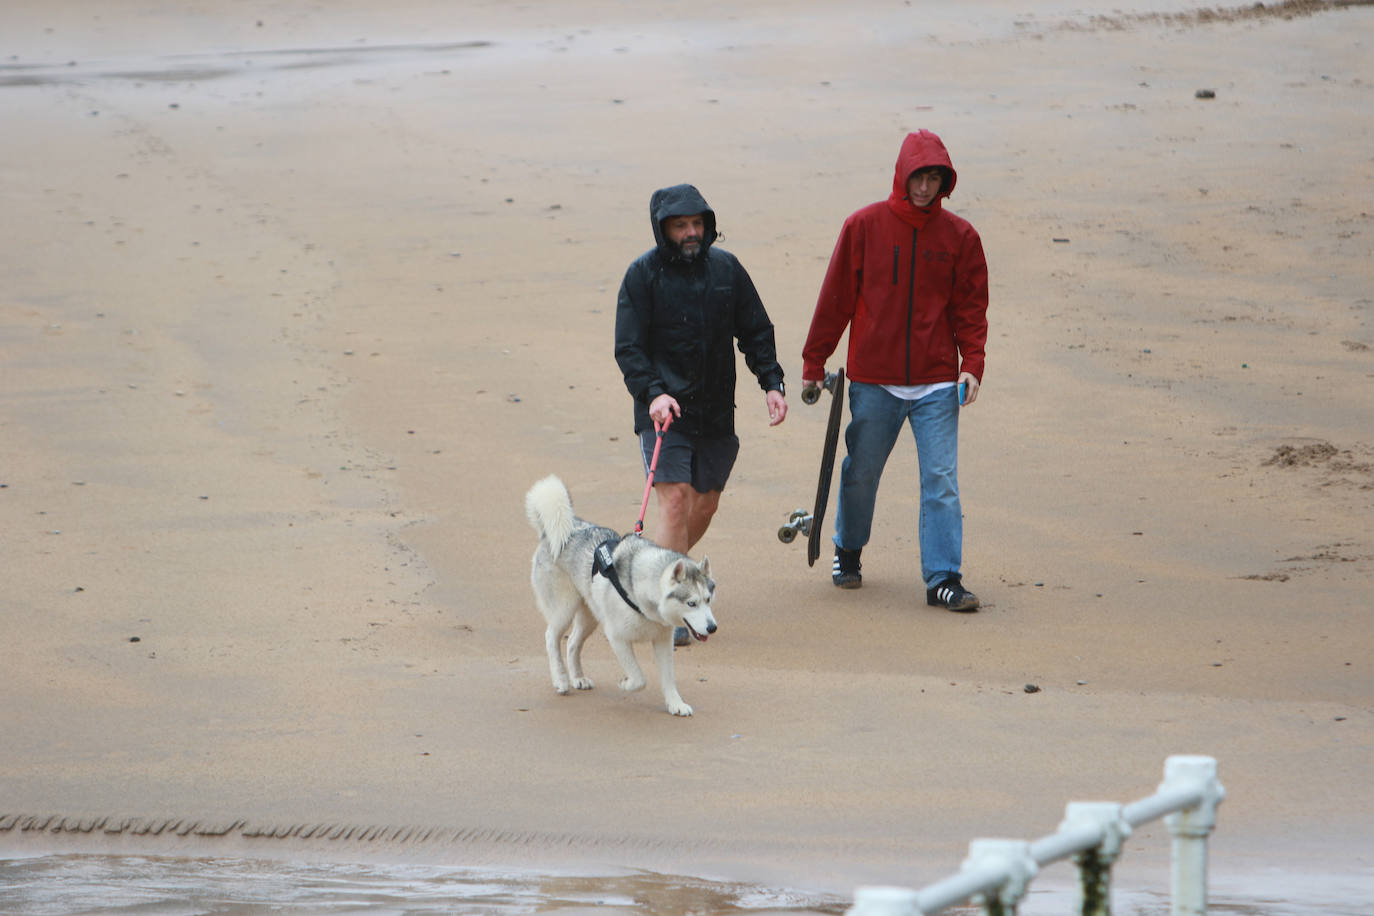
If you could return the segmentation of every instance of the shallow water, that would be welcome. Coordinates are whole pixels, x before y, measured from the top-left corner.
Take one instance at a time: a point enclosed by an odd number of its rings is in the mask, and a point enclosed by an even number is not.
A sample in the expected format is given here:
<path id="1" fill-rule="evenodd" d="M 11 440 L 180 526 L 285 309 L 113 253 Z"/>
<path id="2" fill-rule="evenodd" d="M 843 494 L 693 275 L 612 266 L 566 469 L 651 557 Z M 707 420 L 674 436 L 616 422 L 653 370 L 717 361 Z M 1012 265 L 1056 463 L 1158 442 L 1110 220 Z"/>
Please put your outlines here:
<path id="1" fill-rule="evenodd" d="M 336 914 L 413 914 L 576 913 L 594 909 L 601 913 L 840 913 L 849 901 L 770 888 L 640 872 L 611 875 L 568 875 L 427 865 L 323 864 L 232 858 L 194 858 L 74 854 L 0 860 L 0 910 L 13 916 L 65 916 L 88 913 L 149 914 L 176 916 L 270 912 Z"/>
<path id="2" fill-rule="evenodd" d="M 851 898 L 749 884 L 628 870 L 618 874 L 573 874 L 431 865 L 291 863 L 263 859 L 79 854 L 59 854 L 0 860 L 0 910 L 7 916 L 74 916 L 94 913 L 139 916 L 238 916 L 255 913 L 334 914 L 545 914 L 614 913 L 660 916 L 668 914 L 841 914 L 850 906 Z M 1257 877 L 1239 888 L 1223 888 L 1211 898 L 1209 912 L 1231 916 L 1355 916 L 1372 912 L 1362 884 L 1333 879 L 1313 882 Z M 1065 888 L 1036 887 L 1020 905 L 1021 916 L 1073 913 L 1076 908 L 1075 894 Z M 1169 912 L 1167 892 L 1116 892 L 1113 903 L 1117 916 L 1163 916 Z M 961 906 L 946 913 L 969 915 L 981 910 Z"/>

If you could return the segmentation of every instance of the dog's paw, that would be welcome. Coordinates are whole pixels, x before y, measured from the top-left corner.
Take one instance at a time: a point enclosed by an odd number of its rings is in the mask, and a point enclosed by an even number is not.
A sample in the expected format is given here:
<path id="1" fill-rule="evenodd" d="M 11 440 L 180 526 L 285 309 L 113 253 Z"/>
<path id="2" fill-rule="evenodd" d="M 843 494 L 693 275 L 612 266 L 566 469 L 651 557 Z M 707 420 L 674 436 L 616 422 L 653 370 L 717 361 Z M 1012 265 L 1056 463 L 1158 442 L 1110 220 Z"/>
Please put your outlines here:
<path id="1" fill-rule="evenodd" d="M 567 695 L 570 691 L 570 685 L 565 682 L 561 683 L 555 683 L 554 685 L 556 692 L 560 695 Z"/>
<path id="2" fill-rule="evenodd" d="M 593 690 L 594 684 L 590 678 L 584 677 L 573 679 L 572 686 L 579 690 Z"/>
<path id="3" fill-rule="evenodd" d="M 668 705 L 668 712 L 675 716 L 689 717 L 693 715 L 693 708 L 684 702 L 680 702 Z"/>
<path id="4" fill-rule="evenodd" d="M 642 678 L 638 679 L 634 679 L 627 677 L 620 681 L 619 685 L 620 689 L 626 692 L 635 692 L 644 689 L 646 683 Z"/>

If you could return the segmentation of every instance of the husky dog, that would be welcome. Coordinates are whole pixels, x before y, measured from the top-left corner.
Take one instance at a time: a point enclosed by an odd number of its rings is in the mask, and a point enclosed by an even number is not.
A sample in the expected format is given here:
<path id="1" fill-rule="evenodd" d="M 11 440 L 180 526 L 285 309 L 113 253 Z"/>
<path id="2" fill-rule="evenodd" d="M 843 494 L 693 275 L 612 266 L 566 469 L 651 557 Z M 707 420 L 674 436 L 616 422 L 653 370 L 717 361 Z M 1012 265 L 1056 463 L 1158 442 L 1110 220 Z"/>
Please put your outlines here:
<path id="1" fill-rule="evenodd" d="M 673 628 L 685 626 L 696 640 L 704 641 L 718 629 L 710 607 L 715 587 L 707 558 L 698 564 L 683 554 L 661 547 L 637 535 L 621 537 L 613 529 L 597 526 L 575 516 L 568 490 L 559 478 L 551 475 L 535 484 L 525 496 L 526 517 L 541 537 L 532 559 L 531 582 L 538 606 L 547 620 L 545 639 L 553 685 L 559 694 L 593 688 L 593 682 L 583 674 L 581 660 L 582 646 L 600 623 L 604 628 L 609 642 L 626 675 L 619 685 L 626 692 L 644 689 L 645 679 L 634 653 L 633 642 L 651 642 L 668 713 L 690 717 L 694 710 L 681 699 L 675 684 Z M 560 650 L 560 641 L 571 625 L 565 666 Z"/>

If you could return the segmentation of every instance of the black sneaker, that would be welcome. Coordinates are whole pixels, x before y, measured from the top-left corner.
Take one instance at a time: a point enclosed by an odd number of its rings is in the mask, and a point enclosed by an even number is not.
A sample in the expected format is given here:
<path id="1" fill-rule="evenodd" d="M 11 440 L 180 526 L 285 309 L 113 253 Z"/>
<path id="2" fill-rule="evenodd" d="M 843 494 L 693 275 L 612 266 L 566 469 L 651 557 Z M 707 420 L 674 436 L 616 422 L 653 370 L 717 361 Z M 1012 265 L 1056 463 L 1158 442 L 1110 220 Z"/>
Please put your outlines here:
<path id="1" fill-rule="evenodd" d="M 861 587 L 862 583 L 860 556 L 862 547 L 858 550 L 849 550 L 836 546 L 832 568 L 832 582 L 837 587 L 847 589 L 856 589 Z"/>
<path id="2" fill-rule="evenodd" d="M 927 604 L 933 606 L 939 606 L 951 611 L 960 612 L 974 612 L 981 606 L 979 600 L 975 595 L 964 588 L 959 577 L 955 576 L 947 579 L 935 587 L 927 590 Z"/>

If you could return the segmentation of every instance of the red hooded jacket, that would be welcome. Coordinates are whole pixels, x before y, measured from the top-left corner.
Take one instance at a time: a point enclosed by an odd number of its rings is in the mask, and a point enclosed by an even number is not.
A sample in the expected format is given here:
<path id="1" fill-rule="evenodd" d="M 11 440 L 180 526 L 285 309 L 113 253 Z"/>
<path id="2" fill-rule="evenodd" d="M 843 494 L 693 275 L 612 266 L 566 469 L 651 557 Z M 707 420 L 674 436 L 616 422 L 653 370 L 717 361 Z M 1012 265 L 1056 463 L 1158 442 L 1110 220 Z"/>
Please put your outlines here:
<path id="1" fill-rule="evenodd" d="M 988 280 L 986 262 L 979 235 L 969 222 L 941 207 L 953 189 L 958 178 L 944 144 L 936 134 L 925 130 L 907 135 L 898 154 L 890 197 L 855 212 L 844 221 L 825 276 L 803 351 L 803 380 L 820 380 L 824 375 L 825 360 L 833 353 L 844 330 L 850 327 L 846 371 L 851 380 L 875 384 L 912 385 L 954 381 L 963 370 L 982 381 L 987 333 Z M 911 173 L 932 166 L 948 168 L 948 179 L 930 206 L 918 209 L 907 198 L 906 185 Z"/>

